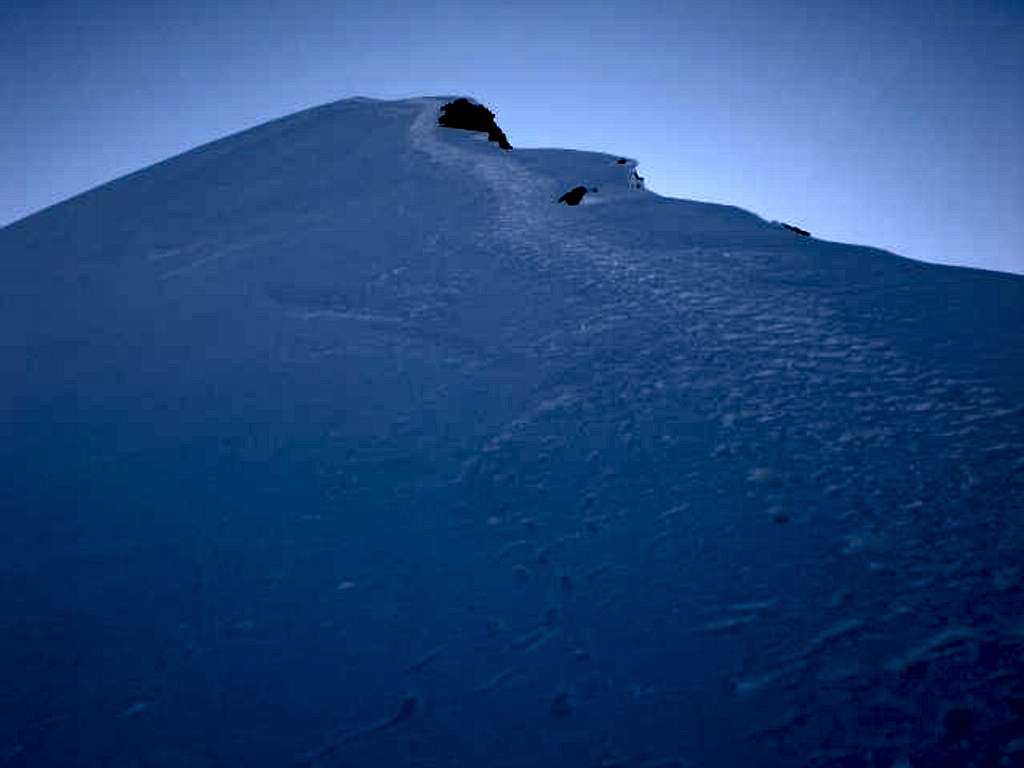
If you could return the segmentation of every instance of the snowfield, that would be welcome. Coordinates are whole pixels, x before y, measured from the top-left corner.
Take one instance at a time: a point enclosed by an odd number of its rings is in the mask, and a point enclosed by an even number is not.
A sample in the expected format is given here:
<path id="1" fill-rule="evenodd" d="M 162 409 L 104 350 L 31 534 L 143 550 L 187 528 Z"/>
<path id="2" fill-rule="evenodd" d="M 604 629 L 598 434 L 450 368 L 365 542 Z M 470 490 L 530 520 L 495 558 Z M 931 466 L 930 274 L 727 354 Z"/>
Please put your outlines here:
<path id="1" fill-rule="evenodd" d="M 355 98 L 302 112 L 204 146 L 0 229 L 0 766 L 449 766 L 635 768 L 742 766 L 1024 766 L 1024 277 L 913 262 L 879 250 L 805 238 L 738 208 L 662 197 L 632 184 L 636 161 L 574 150 L 501 150 L 482 135 L 436 125 L 445 97 L 389 102 Z M 554 202 L 577 184 L 592 189 L 575 208 Z"/>

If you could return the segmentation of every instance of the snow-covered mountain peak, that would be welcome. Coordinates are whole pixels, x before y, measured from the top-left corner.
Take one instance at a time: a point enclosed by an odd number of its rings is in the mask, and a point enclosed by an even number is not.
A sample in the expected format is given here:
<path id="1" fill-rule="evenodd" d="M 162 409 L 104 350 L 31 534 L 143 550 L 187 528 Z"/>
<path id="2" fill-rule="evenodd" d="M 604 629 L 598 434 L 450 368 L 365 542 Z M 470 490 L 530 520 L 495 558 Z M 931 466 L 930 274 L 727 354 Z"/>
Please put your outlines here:
<path id="1" fill-rule="evenodd" d="M 502 149 L 483 135 L 437 124 L 449 96 L 398 101 L 351 99 L 307 110 L 209 144 L 103 186 L 0 230 L 0 507 L 6 535 L 0 538 L 0 754 L 10 765 L 363 765 L 650 766 L 1003 765 L 1021 755 L 1024 584 L 1024 278 L 916 263 L 875 249 L 819 241 L 730 206 L 664 198 L 637 185 L 633 159 L 563 149 Z M 583 187 L 577 206 L 557 201 Z"/>

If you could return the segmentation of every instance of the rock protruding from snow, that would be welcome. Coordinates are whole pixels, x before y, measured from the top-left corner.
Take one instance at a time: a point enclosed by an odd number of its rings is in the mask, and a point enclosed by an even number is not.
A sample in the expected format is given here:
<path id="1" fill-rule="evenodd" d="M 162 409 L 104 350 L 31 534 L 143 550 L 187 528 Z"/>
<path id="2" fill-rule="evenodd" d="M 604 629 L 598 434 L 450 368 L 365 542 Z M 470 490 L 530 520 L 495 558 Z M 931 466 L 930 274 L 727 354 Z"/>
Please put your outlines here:
<path id="1" fill-rule="evenodd" d="M 795 233 L 801 236 L 808 237 L 812 234 L 808 231 L 796 226 L 787 223 L 783 223 L 782 226 L 786 229 Z"/>
<path id="2" fill-rule="evenodd" d="M 497 143 L 500 148 L 506 150 L 513 149 L 505 134 L 495 121 L 495 114 L 482 105 L 474 103 L 465 98 L 460 98 L 443 106 L 438 121 L 440 126 L 486 133 L 489 141 Z"/>
<path id="3" fill-rule="evenodd" d="M 587 194 L 588 190 L 585 186 L 576 186 L 558 198 L 557 202 L 571 206 L 575 206 L 579 205 L 585 195 Z"/>

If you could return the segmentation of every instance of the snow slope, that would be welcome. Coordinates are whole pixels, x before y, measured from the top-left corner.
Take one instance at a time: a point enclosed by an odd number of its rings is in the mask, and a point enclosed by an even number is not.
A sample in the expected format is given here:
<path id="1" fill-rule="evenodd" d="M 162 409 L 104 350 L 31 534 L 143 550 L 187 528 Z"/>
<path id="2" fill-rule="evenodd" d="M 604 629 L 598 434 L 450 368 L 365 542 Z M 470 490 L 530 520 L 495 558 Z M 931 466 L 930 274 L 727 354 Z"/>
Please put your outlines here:
<path id="1" fill-rule="evenodd" d="M 635 162 L 565 149 L 503 152 L 479 135 L 436 127 L 441 98 L 386 102 L 355 98 L 289 116 L 142 170 L 0 230 L 0 511 L 0 765 L 209 766 L 998 766 L 1024 761 L 1024 278 L 913 262 L 881 251 L 802 238 L 736 208 L 660 197 L 628 186 Z M 574 209 L 553 202 L 576 184 L 599 188 Z"/>

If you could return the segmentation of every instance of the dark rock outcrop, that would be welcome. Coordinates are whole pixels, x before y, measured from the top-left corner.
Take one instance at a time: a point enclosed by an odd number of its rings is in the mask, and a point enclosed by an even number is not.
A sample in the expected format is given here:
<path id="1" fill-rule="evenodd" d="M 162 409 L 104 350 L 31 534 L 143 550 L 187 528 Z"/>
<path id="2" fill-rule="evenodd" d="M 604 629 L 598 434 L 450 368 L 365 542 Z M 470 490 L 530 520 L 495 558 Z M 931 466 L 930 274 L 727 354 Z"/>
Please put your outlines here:
<path id="1" fill-rule="evenodd" d="M 482 105 L 473 103 L 464 97 L 443 105 L 438 120 L 439 126 L 486 133 L 489 141 L 497 143 L 499 147 L 505 150 L 513 149 L 504 132 L 496 125 L 494 113 Z"/>
<path id="2" fill-rule="evenodd" d="M 802 236 L 810 236 L 810 232 L 801 228 L 785 223 L 781 224 L 784 228 Z"/>
<path id="3" fill-rule="evenodd" d="M 577 186 L 560 196 L 557 202 L 572 206 L 580 205 L 579 204 L 588 191 L 587 187 L 581 186 Z"/>

